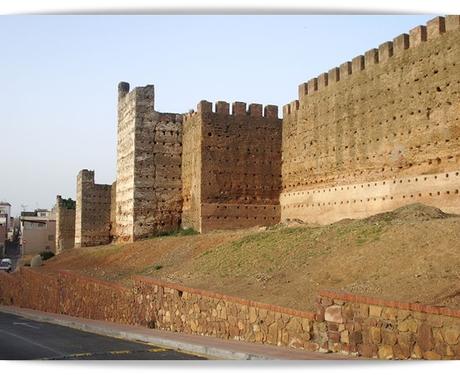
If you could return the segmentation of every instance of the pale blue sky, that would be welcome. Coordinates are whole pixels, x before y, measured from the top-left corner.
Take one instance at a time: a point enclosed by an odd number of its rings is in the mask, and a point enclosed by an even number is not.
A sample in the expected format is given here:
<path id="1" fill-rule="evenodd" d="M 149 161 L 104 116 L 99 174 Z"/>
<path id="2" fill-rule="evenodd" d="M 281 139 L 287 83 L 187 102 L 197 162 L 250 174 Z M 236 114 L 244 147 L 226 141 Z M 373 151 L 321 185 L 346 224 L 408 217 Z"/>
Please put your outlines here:
<path id="1" fill-rule="evenodd" d="M 112 183 L 116 176 L 116 98 L 118 81 L 129 81 L 132 87 L 154 83 L 156 94 L 156 110 L 185 113 L 203 99 L 254 102 L 281 106 L 297 98 L 297 88 L 299 84 L 421 24 L 434 16 L 95 16 L 32 16 L 12 17 L 2 16 L 0 20 L 1 51 L 0 58 L 0 144 L 3 161 L 0 176 L 0 200 L 9 201 L 13 206 L 13 213 L 18 214 L 23 203 L 30 210 L 38 207 L 49 208 L 54 204 L 56 195 L 75 198 L 76 174 L 83 168 L 96 170 L 96 183 Z"/>

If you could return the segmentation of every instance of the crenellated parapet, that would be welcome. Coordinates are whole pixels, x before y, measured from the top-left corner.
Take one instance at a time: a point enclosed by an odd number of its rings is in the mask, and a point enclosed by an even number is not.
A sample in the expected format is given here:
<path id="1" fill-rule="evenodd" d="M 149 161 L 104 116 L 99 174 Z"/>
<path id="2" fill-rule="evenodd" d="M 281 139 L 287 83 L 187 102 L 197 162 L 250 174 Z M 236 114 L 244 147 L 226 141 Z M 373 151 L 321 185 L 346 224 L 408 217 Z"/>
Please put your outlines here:
<path id="1" fill-rule="evenodd" d="M 216 229 L 233 229 L 249 227 L 257 225 L 275 225 L 279 219 L 279 196 L 281 185 L 281 144 L 282 122 L 278 115 L 278 107 L 274 105 L 265 105 L 254 103 L 249 104 L 237 101 L 230 104 L 224 101 L 211 102 L 203 100 L 198 103 L 196 111 L 184 115 L 182 169 L 183 193 L 183 204 L 182 225 L 204 232 Z"/>
<path id="2" fill-rule="evenodd" d="M 460 73 L 460 15 L 435 18 L 366 52 L 299 85 L 299 100 L 283 106 L 283 122 L 281 219 L 297 219 L 324 224 L 345 218 L 364 217 L 371 214 L 393 209 L 405 204 L 418 202 L 430 204 L 451 213 L 460 213 L 460 201 L 452 177 L 441 180 L 441 176 L 456 176 L 460 167 L 460 134 L 458 126 L 460 102 L 459 78 Z M 429 183 L 426 176 L 434 176 Z"/>
<path id="3" fill-rule="evenodd" d="M 396 37 L 391 41 L 384 42 L 376 48 L 371 49 L 367 51 L 362 55 L 357 56 L 350 61 L 345 62 L 338 67 L 333 68 L 326 72 L 299 85 L 299 99 L 313 94 L 335 84 L 340 81 L 346 80 L 349 76 L 361 73 L 370 67 L 379 64 L 385 64 L 394 57 L 403 55 L 405 51 L 422 46 L 425 42 L 433 40 L 453 30 L 460 28 L 460 16 L 456 15 L 449 15 L 445 17 L 436 17 L 426 23 L 428 24 L 418 26 L 410 30 L 408 34 L 402 34 Z"/>
<path id="4" fill-rule="evenodd" d="M 263 106 L 262 104 L 252 103 L 248 105 L 244 102 L 234 102 L 230 105 L 228 102 L 222 101 L 218 101 L 214 103 L 205 100 L 201 100 L 197 105 L 197 110 L 184 115 L 184 119 L 188 119 L 196 114 L 211 113 L 233 116 L 246 116 L 258 118 L 263 117 L 273 119 L 278 119 L 278 106 L 274 105 L 267 105 Z"/>

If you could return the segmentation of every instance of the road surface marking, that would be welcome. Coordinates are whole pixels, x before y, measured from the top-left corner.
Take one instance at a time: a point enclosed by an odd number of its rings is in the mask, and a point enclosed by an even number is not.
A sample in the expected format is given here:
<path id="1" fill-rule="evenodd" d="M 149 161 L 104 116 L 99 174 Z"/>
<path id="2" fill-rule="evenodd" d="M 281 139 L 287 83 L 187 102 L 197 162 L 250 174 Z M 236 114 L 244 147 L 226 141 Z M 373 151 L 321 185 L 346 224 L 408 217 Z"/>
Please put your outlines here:
<path id="1" fill-rule="evenodd" d="M 135 351 L 127 350 L 121 350 L 117 351 L 109 351 L 109 353 L 114 355 L 121 354 L 131 354 Z"/>
<path id="2" fill-rule="evenodd" d="M 18 322 L 13 322 L 13 325 L 21 325 L 29 327 L 29 328 L 40 329 L 40 327 L 34 326 L 30 324 L 26 323 Z"/>
<path id="3" fill-rule="evenodd" d="M 59 351 L 47 346 L 34 341 L 22 336 L 0 329 L 0 333 L 1 333 L 12 336 L 18 339 L 20 339 L 28 343 L 42 348 L 57 354 L 64 357 L 65 353 Z"/>
<path id="4" fill-rule="evenodd" d="M 167 350 L 168 349 L 160 348 L 155 348 L 153 349 L 149 349 L 148 352 L 166 352 Z"/>

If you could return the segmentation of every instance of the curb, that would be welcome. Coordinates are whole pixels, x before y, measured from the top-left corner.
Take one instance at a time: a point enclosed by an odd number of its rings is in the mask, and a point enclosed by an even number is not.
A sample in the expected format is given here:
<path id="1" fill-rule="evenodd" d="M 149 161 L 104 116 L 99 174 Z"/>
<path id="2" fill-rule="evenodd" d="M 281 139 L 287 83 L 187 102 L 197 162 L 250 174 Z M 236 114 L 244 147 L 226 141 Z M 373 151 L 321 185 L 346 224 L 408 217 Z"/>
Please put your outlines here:
<path id="1" fill-rule="evenodd" d="M 236 360 L 275 360 L 279 358 L 252 353 L 235 351 L 211 346 L 191 343 L 184 341 L 158 337 L 153 335 L 131 332 L 110 327 L 100 326 L 96 323 L 79 322 L 72 319 L 69 319 L 47 315 L 36 314 L 22 309 L 12 308 L 0 305 L 0 312 L 11 314 L 36 321 L 50 323 L 75 329 L 86 332 L 132 341 L 139 341 L 167 348 L 207 357 L 211 359 Z"/>

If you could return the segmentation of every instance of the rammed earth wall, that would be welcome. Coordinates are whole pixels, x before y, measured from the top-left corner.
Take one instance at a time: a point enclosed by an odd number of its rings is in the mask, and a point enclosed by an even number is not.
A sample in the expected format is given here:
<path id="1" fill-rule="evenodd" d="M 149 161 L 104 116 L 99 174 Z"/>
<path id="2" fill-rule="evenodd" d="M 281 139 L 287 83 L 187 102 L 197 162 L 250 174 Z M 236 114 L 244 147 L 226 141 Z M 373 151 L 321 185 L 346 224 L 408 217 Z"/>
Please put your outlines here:
<path id="1" fill-rule="evenodd" d="M 460 63 L 460 15 L 437 18 L 371 50 L 299 86 L 299 99 L 283 107 L 282 181 L 283 187 L 280 199 L 282 220 L 295 218 L 324 225 L 344 218 L 360 218 L 417 202 L 435 206 L 449 213 L 460 213 L 459 175 L 460 169 Z"/>
<path id="2" fill-rule="evenodd" d="M 154 109 L 154 86 L 137 87 L 130 91 L 129 84 L 122 81 L 119 85 L 118 108 L 117 176 L 116 193 L 116 239 L 120 241 L 133 241 L 161 233 L 179 229 L 181 221 L 182 198 L 181 169 L 182 145 L 182 115 L 173 113 L 160 113 Z"/>
<path id="3" fill-rule="evenodd" d="M 342 293 L 322 292 L 318 297 L 317 312 L 301 311 L 257 302 L 137 276 L 133 278 L 132 288 L 64 271 L 53 273 L 22 268 L 19 272 L 12 274 L 0 274 L 0 303 L 50 312 L 148 327 L 274 345 L 301 348 L 312 351 L 327 351 L 349 353 L 366 357 L 386 359 L 460 359 L 460 310 L 429 306 L 419 304 L 388 301 Z"/>
<path id="4" fill-rule="evenodd" d="M 60 196 L 57 196 L 56 201 L 56 252 L 59 253 L 64 250 L 73 248 L 75 245 L 75 226 L 76 206 L 76 202 L 71 199 L 64 199 Z"/>
<path id="5" fill-rule="evenodd" d="M 249 104 L 238 102 L 232 103 L 231 112 L 229 103 L 222 101 L 216 102 L 213 110 L 213 104 L 202 100 L 197 107 L 197 112 L 185 115 L 184 120 L 182 167 L 183 201 L 182 223 L 183 227 L 192 227 L 202 233 L 218 229 L 235 229 L 251 227 L 259 225 L 274 225 L 280 221 L 279 195 L 281 190 L 281 144 L 282 120 L 278 118 L 278 107 L 273 105 Z"/>

